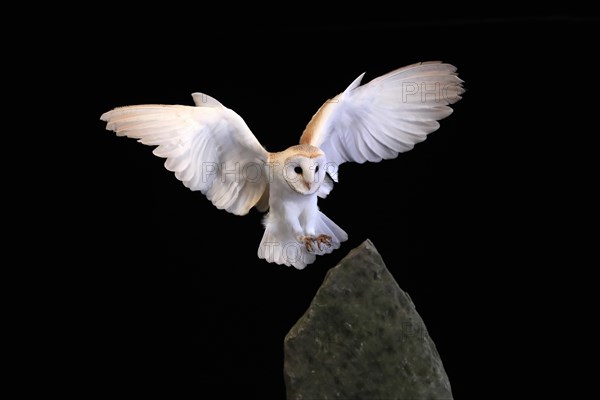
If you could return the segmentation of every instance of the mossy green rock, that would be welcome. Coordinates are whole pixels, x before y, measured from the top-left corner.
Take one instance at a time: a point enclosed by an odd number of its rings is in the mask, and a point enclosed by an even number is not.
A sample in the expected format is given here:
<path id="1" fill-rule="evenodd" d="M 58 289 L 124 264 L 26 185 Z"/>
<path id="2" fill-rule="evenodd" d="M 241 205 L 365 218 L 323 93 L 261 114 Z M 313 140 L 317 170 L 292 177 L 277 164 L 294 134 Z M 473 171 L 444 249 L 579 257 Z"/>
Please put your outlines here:
<path id="1" fill-rule="evenodd" d="M 285 352 L 284 375 L 288 400 L 322 400 L 329 399 L 392 400 L 452 400 L 451 386 L 436 348 L 410 298 L 398 285 L 386 267 L 381 257 L 369 239 L 353 250 L 335 267 L 330 270 L 308 309 L 286 336 L 284 344 Z"/>

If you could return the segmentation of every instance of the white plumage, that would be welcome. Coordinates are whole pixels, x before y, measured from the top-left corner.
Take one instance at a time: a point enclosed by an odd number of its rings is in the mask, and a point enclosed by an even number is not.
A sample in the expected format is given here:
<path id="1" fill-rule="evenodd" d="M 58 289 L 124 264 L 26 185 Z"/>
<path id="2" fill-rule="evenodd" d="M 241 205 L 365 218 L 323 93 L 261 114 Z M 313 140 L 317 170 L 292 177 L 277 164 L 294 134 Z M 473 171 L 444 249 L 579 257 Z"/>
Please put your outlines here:
<path id="1" fill-rule="evenodd" d="M 266 151 L 239 115 L 210 96 L 200 93 L 192 94 L 195 106 L 171 105 L 139 105 L 116 108 L 102 115 L 101 119 L 107 122 L 107 129 L 115 131 L 117 135 L 131 137 L 146 145 L 157 146 L 152 153 L 166 159 L 165 166 L 188 188 L 203 193 L 216 207 L 238 215 L 246 215 L 252 207 L 268 212 L 264 219 L 265 230 L 257 255 L 267 261 L 302 269 L 315 260 L 316 256 L 331 252 L 347 239 L 347 233 L 318 210 L 317 199 L 328 196 L 338 178 L 338 166 L 345 162 L 375 162 L 396 157 L 400 153 L 411 149 L 439 127 L 438 121 L 453 113 L 449 105 L 459 100 L 464 90 L 453 65 L 437 62 L 426 62 L 400 68 L 360 86 L 363 73 L 343 92 L 324 103 L 311 119 L 300 138 L 300 144 L 276 153 Z"/>

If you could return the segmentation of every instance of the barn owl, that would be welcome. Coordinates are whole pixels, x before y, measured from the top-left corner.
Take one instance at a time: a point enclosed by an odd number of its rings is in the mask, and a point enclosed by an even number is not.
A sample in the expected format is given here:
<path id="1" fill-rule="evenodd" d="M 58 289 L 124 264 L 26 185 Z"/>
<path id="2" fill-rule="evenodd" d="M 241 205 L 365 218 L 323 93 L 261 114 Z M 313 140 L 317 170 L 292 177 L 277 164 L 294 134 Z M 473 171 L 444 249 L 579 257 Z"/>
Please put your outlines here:
<path id="1" fill-rule="evenodd" d="M 258 249 L 258 257 L 268 262 L 302 269 L 315 261 L 317 255 L 329 254 L 349 238 L 347 233 L 318 209 L 318 198 L 325 198 L 338 180 L 338 167 L 345 162 L 375 162 L 396 158 L 398 154 L 409 150 L 439 128 L 438 121 L 450 115 L 453 110 L 448 106 L 459 100 L 464 90 L 453 65 L 441 62 L 422 62 L 397 69 L 361 85 L 364 73 L 359 76 L 342 92 L 325 102 L 312 117 L 302 134 L 298 143 L 280 152 L 268 152 L 259 142 L 240 115 L 207 94 L 192 93 L 195 106 L 177 105 L 135 105 L 116 108 L 103 114 L 100 119 L 107 122 L 106 128 L 121 136 L 133 138 L 146 145 L 155 146 L 153 154 L 166 159 L 165 166 L 189 189 L 202 192 L 217 208 L 238 215 L 245 215 L 254 207 L 264 214 L 264 233 Z"/>

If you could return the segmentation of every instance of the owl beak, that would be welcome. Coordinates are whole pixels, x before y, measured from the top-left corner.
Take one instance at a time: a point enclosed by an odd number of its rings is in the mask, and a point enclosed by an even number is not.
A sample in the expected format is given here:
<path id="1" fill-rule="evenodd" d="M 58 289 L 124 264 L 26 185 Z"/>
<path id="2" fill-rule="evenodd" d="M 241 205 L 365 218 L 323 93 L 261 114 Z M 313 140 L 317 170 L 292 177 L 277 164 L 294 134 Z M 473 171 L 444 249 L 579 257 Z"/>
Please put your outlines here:
<path id="1" fill-rule="evenodd" d="M 309 191 L 311 188 L 311 182 L 304 181 L 305 185 Z"/>

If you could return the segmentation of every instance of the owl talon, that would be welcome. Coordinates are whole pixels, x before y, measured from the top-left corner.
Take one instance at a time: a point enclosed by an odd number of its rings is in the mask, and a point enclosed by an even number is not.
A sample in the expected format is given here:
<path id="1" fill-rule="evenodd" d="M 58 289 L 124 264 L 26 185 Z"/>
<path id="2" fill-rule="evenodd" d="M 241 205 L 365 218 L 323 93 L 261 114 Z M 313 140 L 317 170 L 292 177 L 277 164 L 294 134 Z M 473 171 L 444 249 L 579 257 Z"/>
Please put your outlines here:
<path id="1" fill-rule="evenodd" d="M 321 234 L 316 237 L 307 235 L 301 236 L 298 237 L 298 241 L 303 244 L 308 252 L 314 252 L 313 242 L 316 243 L 318 250 L 322 251 L 321 243 L 329 247 L 332 245 L 332 239 L 330 235 Z"/>
<path id="2" fill-rule="evenodd" d="M 319 251 L 322 251 L 321 246 L 321 244 L 325 244 L 328 248 L 329 247 L 332 245 L 332 240 L 331 236 L 323 234 L 320 234 L 315 240 L 317 244 Z"/>
<path id="3" fill-rule="evenodd" d="M 304 244 L 305 247 L 308 252 L 313 252 L 313 246 L 312 242 L 315 241 L 315 238 L 311 236 L 300 236 L 300 242 Z"/>

